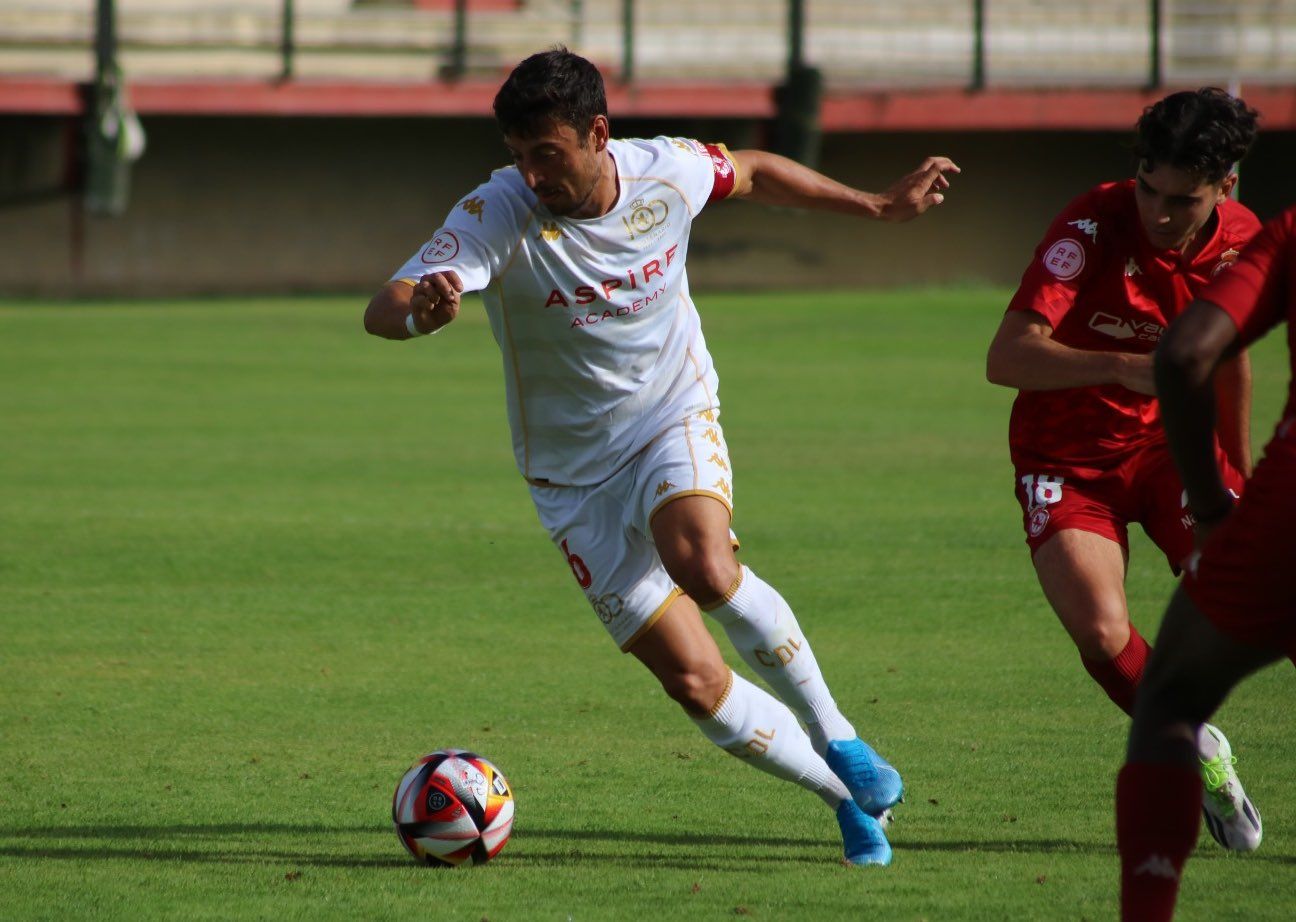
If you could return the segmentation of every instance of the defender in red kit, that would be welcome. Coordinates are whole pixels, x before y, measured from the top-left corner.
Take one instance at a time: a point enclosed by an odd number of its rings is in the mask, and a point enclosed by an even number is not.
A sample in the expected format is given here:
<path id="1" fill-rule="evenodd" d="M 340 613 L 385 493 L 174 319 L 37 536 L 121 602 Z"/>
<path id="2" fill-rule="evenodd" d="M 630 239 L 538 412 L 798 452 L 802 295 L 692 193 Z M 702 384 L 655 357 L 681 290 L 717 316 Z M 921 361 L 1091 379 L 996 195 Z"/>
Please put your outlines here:
<path id="1" fill-rule="evenodd" d="M 1011 414 L 1009 443 L 1027 542 L 1043 592 L 1078 649 L 1085 668 L 1117 705 L 1130 714 L 1150 647 L 1130 622 L 1124 590 L 1129 523 L 1137 522 L 1164 553 L 1176 574 L 1193 549 L 1193 518 L 1161 428 L 1153 378 L 1153 354 L 1166 328 L 1208 282 L 1229 270 L 1260 226 L 1253 213 L 1229 197 L 1238 180 L 1233 168 L 1255 140 L 1257 113 L 1218 88 L 1172 94 L 1145 110 L 1137 125 L 1134 179 L 1098 185 L 1073 201 L 1053 222 L 1029 266 L 989 349 L 986 372 L 991 382 L 1020 390 Z M 1238 780 L 1228 742 L 1216 727 L 1204 724 L 1197 741 L 1206 788 L 1203 804 L 1213 836 L 1228 849 L 1252 850 L 1260 843 L 1259 821 Z M 1216 390 L 1219 423 L 1214 444 L 1225 487 L 1238 494 L 1250 469 L 1249 442 L 1250 380 L 1245 353 L 1221 367 Z"/>
<path id="2" fill-rule="evenodd" d="M 1157 354 L 1156 375 L 1168 439 L 1197 520 L 1201 552 L 1190 560 L 1183 583 L 1170 602 L 1137 701 L 1126 760 L 1117 783 L 1117 835 L 1122 864 L 1122 918 L 1131 922 L 1160 922 L 1173 916 L 1180 876 L 1198 835 L 1196 803 L 1201 785 L 1193 745 L 1199 729 L 1243 677 L 1286 656 L 1296 662 L 1296 584 L 1290 576 L 1296 545 L 1292 524 L 1296 516 L 1296 211 L 1293 207 L 1265 226 L 1234 270 L 1210 285 L 1173 325 Z M 1224 486 L 1211 443 L 1211 378 L 1225 358 L 1285 321 L 1293 372 L 1284 413 L 1244 496 L 1237 503 Z"/>

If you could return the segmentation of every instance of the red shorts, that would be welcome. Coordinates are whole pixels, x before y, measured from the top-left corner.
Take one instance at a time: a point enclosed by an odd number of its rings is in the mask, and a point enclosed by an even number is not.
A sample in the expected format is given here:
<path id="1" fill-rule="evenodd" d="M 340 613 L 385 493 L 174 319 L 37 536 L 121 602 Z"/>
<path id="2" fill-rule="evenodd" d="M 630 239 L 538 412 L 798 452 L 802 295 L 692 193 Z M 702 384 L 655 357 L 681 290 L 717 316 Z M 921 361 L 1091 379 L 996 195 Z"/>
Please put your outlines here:
<path id="1" fill-rule="evenodd" d="M 1023 522 L 1032 554 L 1060 530 L 1077 529 L 1109 538 L 1128 551 L 1127 525 L 1136 521 L 1165 555 L 1175 573 L 1194 548 L 1193 518 L 1187 507 L 1182 483 L 1166 443 L 1159 440 L 1131 454 L 1109 470 L 1061 465 L 1019 465 L 1016 470 L 1016 493 L 1023 510 Z M 1245 479 L 1227 462 L 1221 450 L 1216 451 L 1226 486 L 1239 494 Z"/>
<path id="2" fill-rule="evenodd" d="M 1235 511 L 1211 534 L 1195 567 L 1190 568 L 1184 579 L 1185 590 L 1200 610 L 1225 634 L 1243 643 L 1280 650 L 1296 660 L 1296 524 L 1296 425 L 1289 421 L 1285 432 L 1270 443 Z"/>

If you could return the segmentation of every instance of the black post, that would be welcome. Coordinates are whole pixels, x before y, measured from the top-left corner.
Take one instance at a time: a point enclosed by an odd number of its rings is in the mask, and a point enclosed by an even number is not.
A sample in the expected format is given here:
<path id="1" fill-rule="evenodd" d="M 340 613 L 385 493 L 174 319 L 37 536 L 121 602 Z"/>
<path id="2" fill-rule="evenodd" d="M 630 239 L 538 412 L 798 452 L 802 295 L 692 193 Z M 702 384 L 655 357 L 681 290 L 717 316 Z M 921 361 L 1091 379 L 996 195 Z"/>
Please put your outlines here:
<path id="1" fill-rule="evenodd" d="M 622 0 L 622 27 L 623 31 L 622 64 L 621 82 L 628 84 L 634 80 L 634 62 L 635 46 L 634 23 L 635 17 L 634 0 Z"/>
<path id="2" fill-rule="evenodd" d="M 281 67 L 280 80 L 285 81 L 292 79 L 294 68 L 295 44 L 295 23 L 294 0 L 283 0 L 281 23 Z"/>
<path id="3" fill-rule="evenodd" d="M 1154 90 L 1160 88 L 1164 81 L 1164 69 L 1162 40 L 1163 18 L 1163 0 L 1150 0 L 1149 19 L 1149 81 L 1148 88 Z"/>
<path id="4" fill-rule="evenodd" d="M 584 23 L 583 0 L 569 0 L 571 20 L 571 47 L 579 52 L 583 44 L 584 34 Z"/>
<path id="5" fill-rule="evenodd" d="M 452 79 L 460 79 L 467 71 L 467 33 L 468 7 L 467 0 L 455 0 L 454 17 L 454 32 L 449 64 L 446 70 L 448 76 Z"/>
<path id="6" fill-rule="evenodd" d="M 120 71 L 118 66 L 114 0 L 96 0 L 95 79 L 86 89 L 86 107 L 84 119 L 85 163 L 83 206 L 89 214 L 111 216 L 123 214 L 128 206 L 130 183 L 130 166 L 143 150 L 143 135 L 139 123 L 126 104 Z"/>
<path id="7" fill-rule="evenodd" d="M 986 82 L 985 39 L 985 0 L 973 0 L 972 4 L 973 24 L 973 52 L 971 89 L 976 90 L 984 89 Z"/>
<path id="8" fill-rule="evenodd" d="M 98 0 L 96 12 L 96 30 L 95 43 L 96 65 L 96 82 L 102 82 L 110 72 L 115 70 L 117 42 L 115 28 L 115 13 L 114 0 Z"/>
<path id="9" fill-rule="evenodd" d="M 790 0 L 788 10 L 788 73 L 792 74 L 804 66 L 804 0 Z"/>
<path id="10" fill-rule="evenodd" d="M 804 30 L 805 8 L 804 0 L 789 0 L 788 39 L 788 63 L 786 81 L 775 90 L 776 113 L 775 132 L 775 145 L 778 152 L 813 168 L 819 161 L 821 135 L 820 126 L 820 112 L 823 90 L 823 76 L 817 68 L 806 65 L 804 58 Z"/>

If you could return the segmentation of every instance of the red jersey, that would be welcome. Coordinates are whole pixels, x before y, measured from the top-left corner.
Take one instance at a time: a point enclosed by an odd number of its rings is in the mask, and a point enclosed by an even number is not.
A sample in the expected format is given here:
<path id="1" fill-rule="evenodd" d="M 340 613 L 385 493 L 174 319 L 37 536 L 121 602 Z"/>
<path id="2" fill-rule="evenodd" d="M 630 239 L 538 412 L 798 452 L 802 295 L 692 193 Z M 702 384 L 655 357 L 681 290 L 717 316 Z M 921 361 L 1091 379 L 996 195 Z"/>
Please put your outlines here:
<path id="1" fill-rule="evenodd" d="M 1230 315 L 1237 327 L 1243 345 L 1248 345 L 1284 320 L 1288 321 L 1287 337 L 1293 373 L 1282 425 L 1289 425 L 1296 412 L 1296 207 L 1292 207 L 1267 223 L 1247 249 L 1245 258 L 1238 261 L 1235 270 L 1223 276 L 1205 288 L 1199 297 L 1218 306 Z"/>
<path id="2" fill-rule="evenodd" d="M 1242 247 L 1256 234 L 1260 224 L 1250 210 L 1231 200 L 1217 207 L 1214 231 L 1190 260 L 1175 250 L 1157 250 L 1148 239 L 1138 213 L 1133 180 L 1099 185 L 1072 201 L 1051 224 L 1007 309 L 1039 313 L 1053 327 L 1052 339 L 1070 347 L 1094 351 L 1152 353 L 1167 326 L 1215 275 L 1235 261 Z M 1010 421 L 1010 450 L 1018 467 L 1074 466 L 1106 469 L 1132 451 L 1162 438 L 1156 399 L 1113 384 L 1078 388 L 1018 392 Z"/>

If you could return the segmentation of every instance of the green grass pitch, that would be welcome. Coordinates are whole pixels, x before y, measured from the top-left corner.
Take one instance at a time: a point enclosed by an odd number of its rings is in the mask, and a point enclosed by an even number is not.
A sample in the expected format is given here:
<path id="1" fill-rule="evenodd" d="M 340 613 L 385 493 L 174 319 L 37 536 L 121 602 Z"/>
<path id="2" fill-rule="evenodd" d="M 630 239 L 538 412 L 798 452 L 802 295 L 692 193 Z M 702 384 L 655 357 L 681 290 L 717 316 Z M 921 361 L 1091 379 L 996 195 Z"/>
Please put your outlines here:
<path id="1" fill-rule="evenodd" d="M 1008 296 L 1000 290 L 698 296 L 719 373 L 744 559 L 789 598 L 847 715 L 904 773 L 909 794 L 892 830 L 896 862 L 886 871 L 843 868 L 833 816 L 811 795 L 757 773 L 712 748 L 631 658 L 618 654 L 538 525 L 508 449 L 498 355 L 477 303 L 436 340 L 388 344 L 361 332 L 364 297 L 0 305 L 0 918 L 557 920 L 664 919 L 1110 920 L 1116 917 L 1113 789 L 1127 724 L 1086 676 L 1036 586 L 1022 539 L 1005 439 L 1011 393 L 984 383 L 983 354 Z M 1292 919 L 1296 897 L 1296 677 L 1283 665 L 1246 684 L 1220 714 L 1267 827 L 1263 850 L 1245 858 L 1223 854 L 1205 835 L 1183 883 L 1182 919 Z M 420 753 L 449 745 L 476 749 L 508 774 L 519 801 L 514 838 L 486 868 L 444 872 L 415 866 L 389 829 L 390 794 L 402 772 Z M 1173 584 L 1163 559 L 1136 533 L 1128 589 L 1136 623 L 1151 637 Z M 1256 349 L 1256 443 L 1267 441 L 1287 384 L 1285 346 L 1275 336 Z"/>

